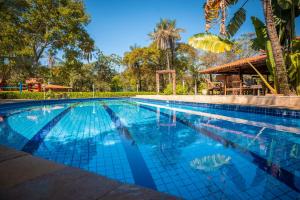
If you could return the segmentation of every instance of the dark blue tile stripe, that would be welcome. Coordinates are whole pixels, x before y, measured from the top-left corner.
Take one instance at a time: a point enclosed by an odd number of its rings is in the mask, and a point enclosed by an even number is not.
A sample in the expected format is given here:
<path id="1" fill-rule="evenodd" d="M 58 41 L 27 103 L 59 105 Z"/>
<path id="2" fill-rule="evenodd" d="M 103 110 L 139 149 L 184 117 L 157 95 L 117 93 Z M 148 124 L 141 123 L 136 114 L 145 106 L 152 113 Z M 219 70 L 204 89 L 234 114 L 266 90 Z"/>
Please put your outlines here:
<path id="1" fill-rule="evenodd" d="M 11 116 L 20 114 L 24 112 L 29 112 L 35 109 L 37 109 L 37 107 L 30 107 L 32 108 L 24 109 L 20 111 L 9 113 L 4 113 L 2 117 L 5 118 L 11 117 Z"/>
<path id="2" fill-rule="evenodd" d="M 200 103 L 194 102 L 176 101 L 158 100 L 148 99 L 138 98 L 133 99 L 148 102 L 153 102 L 166 103 L 176 105 L 184 105 L 196 107 L 201 107 L 217 109 L 233 111 L 244 112 L 268 115 L 282 117 L 295 118 L 299 119 L 300 117 L 300 111 L 298 110 L 287 109 L 277 108 L 262 107 L 252 106 L 241 105 L 221 104 Z"/>
<path id="3" fill-rule="evenodd" d="M 127 99 L 129 98 L 122 97 L 116 98 L 112 97 L 110 98 L 90 98 L 66 99 L 61 99 L 43 100 L 35 100 L 23 102 L 10 103 L 0 104 L 0 113 L 1 113 L 8 110 L 26 107 L 31 106 L 38 106 L 53 105 L 57 104 L 76 103 L 91 101 L 114 100 L 120 100 Z"/>
<path id="4" fill-rule="evenodd" d="M 278 180 L 289 186 L 289 187 L 298 192 L 300 192 L 300 186 L 297 187 L 295 184 L 300 182 L 300 177 L 297 176 L 274 163 L 271 163 L 264 158 L 257 154 L 231 141 L 205 129 L 201 127 L 197 126 L 193 124 L 187 120 L 176 116 L 176 121 L 195 130 L 199 133 L 208 137 L 219 143 L 220 143 L 226 147 L 229 147 L 235 150 L 239 153 L 243 154 L 243 157 L 247 158 L 250 162 L 254 163 L 257 166 L 262 170 L 276 178 Z M 156 114 L 156 110 L 150 107 L 142 105 L 139 105 L 139 107 L 149 111 L 155 112 Z M 172 116 L 164 112 L 160 111 L 160 115 L 162 115 L 168 118 Z M 275 168 L 279 169 L 278 173 L 274 174 L 271 168 Z"/>
<path id="5" fill-rule="evenodd" d="M 123 144 L 128 161 L 131 168 L 132 173 L 135 183 L 135 184 L 156 190 L 156 185 L 148 168 L 134 140 L 133 140 L 129 131 L 122 123 L 118 116 L 116 114 L 110 107 L 105 104 L 103 104 L 103 106 L 106 111 L 109 115 L 111 119 L 114 123 L 121 137 L 122 144 Z"/>
<path id="6" fill-rule="evenodd" d="M 36 151 L 44 140 L 45 138 L 51 130 L 66 114 L 77 105 L 80 103 L 76 103 L 66 109 L 59 114 L 50 121 L 41 129 L 26 143 L 22 149 L 22 151 L 32 154 Z"/>

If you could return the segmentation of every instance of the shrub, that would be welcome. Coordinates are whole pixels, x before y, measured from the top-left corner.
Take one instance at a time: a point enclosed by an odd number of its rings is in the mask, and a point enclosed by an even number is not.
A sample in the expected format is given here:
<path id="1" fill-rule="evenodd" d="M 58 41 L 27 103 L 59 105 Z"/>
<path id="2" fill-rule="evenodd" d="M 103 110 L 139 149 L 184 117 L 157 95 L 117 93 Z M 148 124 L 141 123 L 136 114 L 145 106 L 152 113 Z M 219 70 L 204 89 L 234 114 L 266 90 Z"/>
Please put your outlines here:
<path id="1" fill-rule="evenodd" d="M 45 93 L 41 92 L 31 92 L 25 91 L 21 94 L 18 92 L 6 91 L 2 91 L 4 92 L 0 92 L 0 99 L 32 99 L 36 100 L 51 99 L 72 98 L 93 98 L 93 93 L 91 92 L 52 92 L 50 91 Z M 95 98 L 107 97 L 129 97 L 137 95 L 152 95 L 157 93 L 151 92 L 95 92 Z"/>
<path id="2" fill-rule="evenodd" d="M 188 88 L 187 86 L 183 87 L 183 85 L 179 84 L 177 84 L 176 87 L 176 94 L 180 95 L 187 94 L 188 94 Z M 168 95 L 172 95 L 173 93 L 172 84 L 168 84 L 164 91 L 164 94 Z"/>
<path id="3" fill-rule="evenodd" d="M 207 89 L 208 89 L 208 86 L 206 82 L 202 82 L 199 84 L 198 91 L 201 95 L 202 94 L 202 90 Z"/>

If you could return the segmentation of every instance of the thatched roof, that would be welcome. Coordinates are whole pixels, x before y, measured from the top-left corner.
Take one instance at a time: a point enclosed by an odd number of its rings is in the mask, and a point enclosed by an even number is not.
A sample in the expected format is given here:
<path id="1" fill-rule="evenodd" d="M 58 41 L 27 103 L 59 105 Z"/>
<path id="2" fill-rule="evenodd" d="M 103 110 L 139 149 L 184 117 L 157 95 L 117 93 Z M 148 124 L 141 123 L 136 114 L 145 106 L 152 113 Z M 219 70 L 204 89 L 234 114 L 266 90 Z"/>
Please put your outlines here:
<path id="1" fill-rule="evenodd" d="M 237 74 L 241 71 L 242 74 L 256 74 L 256 73 L 251 67 L 248 62 L 249 62 L 253 65 L 263 74 L 269 74 L 266 64 L 266 60 L 267 56 L 265 55 L 259 55 L 253 57 L 245 58 L 229 63 L 213 67 L 203 70 L 199 71 L 199 73 L 204 74 Z"/>
<path id="2" fill-rule="evenodd" d="M 43 79 L 41 78 L 30 78 L 25 81 L 27 85 L 28 84 L 34 84 L 43 83 Z"/>

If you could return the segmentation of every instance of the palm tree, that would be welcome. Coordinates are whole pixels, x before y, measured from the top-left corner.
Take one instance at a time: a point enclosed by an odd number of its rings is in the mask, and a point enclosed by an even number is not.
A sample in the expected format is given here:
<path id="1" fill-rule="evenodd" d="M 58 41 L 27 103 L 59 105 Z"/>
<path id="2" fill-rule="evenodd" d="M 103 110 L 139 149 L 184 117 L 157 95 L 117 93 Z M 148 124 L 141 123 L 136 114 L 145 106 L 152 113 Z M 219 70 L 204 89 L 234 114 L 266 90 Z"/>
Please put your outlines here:
<path id="1" fill-rule="evenodd" d="M 170 56 L 169 53 L 171 53 L 171 62 L 173 66 L 174 60 L 174 53 L 175 49 L 176 41 L 181 39 L 180 33 L 184 31 L 184 30 L 180 28 L 176 28 L 176 20 L 162 19 L 161 19 L 159 23 L 156 26 L 153 32 L 149 34 L 150 38 L 156 43 L 158 49 L 162 50 L 165 52 L 167 61 L 167 69 L 170 70 L 171 68 L 170 60 Z M 169 74 L 169 83 L 171 83 L 171 74 Z"/>
<path id="2" fill-rule="evenodd" d="M 271 0 L 262 0 L 263 5 L 266 24 L 267 31 L 270 42 L 271 42 L 272 52 L 274 56 L 275 68 L 275 73 L 279 84 L 278 85 L 278 89 L 280 94 L 289 95 L 290 92 L 289 87 L 286 68 L 283 55 L 282 47 L 281 47 L 276 28 L 273 11 L 272 9 Z"/>

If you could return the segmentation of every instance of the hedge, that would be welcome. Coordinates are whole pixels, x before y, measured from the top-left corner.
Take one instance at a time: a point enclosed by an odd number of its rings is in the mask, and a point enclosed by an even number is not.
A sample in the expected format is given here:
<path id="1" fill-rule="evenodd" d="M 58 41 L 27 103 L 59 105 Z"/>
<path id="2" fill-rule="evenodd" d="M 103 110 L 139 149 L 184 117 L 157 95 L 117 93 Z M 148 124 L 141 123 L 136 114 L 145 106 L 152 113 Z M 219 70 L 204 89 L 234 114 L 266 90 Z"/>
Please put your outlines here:
<path id="1" fill-rule="evenodd" d="M 6 91 L 2 91 L 4 92 L 0 92 L 0 99 L 26 99 L 43 100 L 45 95 L 45 99 L 51 99 L 72 98 L 93 98 L 93 93 L 91 92 L 48 92 L 44 94 L 43 92 L 31 92 L 25 91 L 21 94 L 18 92 Z M 95 92 L 95 98 L 108 97 L 129 97 L 137 95 L 150 95 L 157 94 L 154 92 Z"/>

